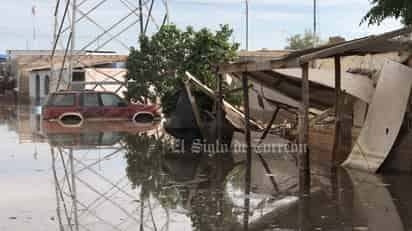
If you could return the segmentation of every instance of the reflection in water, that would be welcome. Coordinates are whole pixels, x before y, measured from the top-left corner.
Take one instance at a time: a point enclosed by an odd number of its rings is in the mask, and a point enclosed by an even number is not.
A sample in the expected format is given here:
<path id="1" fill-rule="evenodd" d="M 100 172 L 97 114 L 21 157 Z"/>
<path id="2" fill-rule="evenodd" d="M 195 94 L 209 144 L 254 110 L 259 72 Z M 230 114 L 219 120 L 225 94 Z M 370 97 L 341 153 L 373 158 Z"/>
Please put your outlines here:
<path id="1" fill-rule="evenodd" d="M 14 108 L 3 108 L 0 113 L 0 132 L 20 134 L 12 142 L 26 143 L 16 155 L 33 152 L 38 148 L 38 161 L 47 161 L 45 166 L 51 166 L 42 180 L 46 182 L 53 178 L 55 201 L 40 201 L 45 204 L 53 202 L 54 226 L 46 230 L 184 230 L 253 230 L 392 230 L 399 231 L 412 229 L 411 215 L 412 201 L 409 194 L 411 189 L 411 176 L 399 175 L 378 176 L 342 169 L 332 172 L 320 168 L 313 171 L 313 187 L 309 197 L 298 197 L 298 174 L 296 162 L 278 158 L 266 154 L 262 156 L 252 156 L 249 163 L 246 156 L 241 154 L 224 154 L 212 156 L 187 153 L 173 153 L 171 146 L 172 140 L 156 125 L 135 127 L 135 125 L 102 123 L 85 125 L 85 128 L 64 128 L 45 123 L 32 114 L 30 109 Z M 0 178 L 8 179 L 7 172 L 24 163 L 28 159 L 19 159 L 12 162 L 0 163 Z M 0 229 L 10 230 L 14 222 L 0 218 Z M 0 201 L 0 214 L 8 214 L 7 203 Z M 22 223 L 20 230 L 30 230 L 36 224 Z M 44 151 L 42 142 L 47 142 L 49 153 Z M 33 213 L 43 208 L 33 205 Z M 25 176 L 29 178 L 33 173 L 28 171 Z M 32 193 L 34 189 L 28 188 L 26 193 Z M 50 187 L 43 189 L 51 191 Z M 21 185 L 27 183 L 22 180 Z"/>
<path id="2" fill-rule="evenodd" d="M 173 211 L 184 214 L 189 217 L 194 230 L 229 230 L 225 228 L 225 222 L 232 220 L 232 206 L 225 201 L 224 185 L 225 177 L 233 164 L 230 159 L 219 157 L 219 162 L 215 159 L 205 156 L 193 155 L 186 153 L 178 154 L 172 153 L 170 148 L 152 136 L 143 135 L 139 136 L 129 136 L 125 138 L 126 143 L 127 173 L 134 187 L 141 187 L 141 192 L 140 197 L 142 209 L 146 203 L 149 210 L 151 209 L 150 202 L 151 198 L 159 203 L 167 211 L 173 210 Z"/>
<path id="3" fill-rule="evenodd" d="M 144 218 L 143 214 L 139 218 L 133 213 L 137 210 L 130 206 L 130 202 L 135 205 L 140 201 L 140 207 L 144 208 L 142 195 L 144 195 L 144 187 L 140 187 L 140 199 L 136 196 L 134 191 L 135 187 L 130 187 L 130 183 L 125 181 L 125 177 L 114 181 L 101 172 L 101 164 L 108 161 L 125 152 L 127 148 L 127 133 L 123 131 L 100 131 L 89 129 L 85 132 L 64 128 L 60 129 L 51 128 L 50 123 L 46 132 L 51 148 L 53 172 L 56 187 L 57 209 L 57 215 L 61 230 L 93 230 L 97 228 L 108 228 L 118 230 L 128 230 L 128 227 L 140 225 L 142 231 L 144 226 Z M 84 154 L 85 150 L 87 155 L 94 155 L 89 151 L 98 151 L 99 156 L 97 160 L 91 159 L 82 159 L 77 156 Z M 104 208 L 109 208 L 112 212 L 100 211 Z M 126 197 L 127 200 L 119 200 L 118 196 Z M 95 181 L 90 181 L 90 175 L 94 175 Z M 96 198 L 90 201 L 90 194 Z M 59 169 L 62 176 L 59 177 L 57 173 Z M 79 193 L 77 193 L 76 185 L 79 185 Z M 81 176 L 87 176 L 87 180 Z M 104 153 L 103 158 L 100 154 Z M 142 127 L 142 131 L 146 130 Z M 56 167 L 58 163 L 60 167 Z M 106 187 L 102 187 L 103 183 Z"/>

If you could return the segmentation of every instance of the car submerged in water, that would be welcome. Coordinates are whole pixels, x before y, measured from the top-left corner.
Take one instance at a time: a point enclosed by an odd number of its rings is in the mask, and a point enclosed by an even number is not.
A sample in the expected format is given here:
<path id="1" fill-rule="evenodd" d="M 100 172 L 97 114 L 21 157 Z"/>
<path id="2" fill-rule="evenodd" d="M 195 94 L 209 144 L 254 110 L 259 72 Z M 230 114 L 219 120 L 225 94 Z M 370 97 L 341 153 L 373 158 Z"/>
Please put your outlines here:
<path id="1" fill-rule="evenodd" d="M 85 121 L 113 121 L 118 120 L 127 121 L 132 121 L 138 123 L 150 123 L 159 119 L 160 117 L 159 107 L 155 105 L 135 104 L 129 103 L 112 92 L 99 92 L 91 90 L 86 90 L 82 91 L 61 91 L 50 94 L 42 107 L 42 114 L 43 120 L 52 121 L 57 121 L 65 125 L 72 125 L 76 126 L 80 125 Z"/>

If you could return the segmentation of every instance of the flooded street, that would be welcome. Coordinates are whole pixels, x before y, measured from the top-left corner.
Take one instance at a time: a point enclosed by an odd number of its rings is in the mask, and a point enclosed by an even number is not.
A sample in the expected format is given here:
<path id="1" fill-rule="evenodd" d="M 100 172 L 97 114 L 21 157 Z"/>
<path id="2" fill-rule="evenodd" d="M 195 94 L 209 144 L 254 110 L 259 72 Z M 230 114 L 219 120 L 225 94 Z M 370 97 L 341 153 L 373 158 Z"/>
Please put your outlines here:
<path id="1" fill-rule="evenodd" d="M 121 231 L 132 230 L 290 230 L 390 230 L 399 231 L 412 229 L 412 201 L 410 194 L 412 187 L 412 176 L 398 174 L 372 175 L 352 170 L 339 169 L 335 172 L 315 167 L 312 173 L 312 188 L 310 196 L 299 199 L 296 161 L 291 158 L 279 158 L 266 154 L 262 157 L 253 156 L 251 165 L 246 167 L 246 156 L 239 154 L 223 154 L 215 156 L 173 153 L 169 138 L 158 125 L 138 125 L 106 122 L 86 125 L 81 128 L 63 128 L 58 125 L 41 121 L 36 109 L 27 107 L 1 106 L 0 111 L 0 136 L 1 144 L 0 167 L 1 196 L 0 201 L 0 231 L 19 230 L 117 230 Z M 251 195 L 245 195 L 245 178 L 246 168 L 251 168 Z"/>

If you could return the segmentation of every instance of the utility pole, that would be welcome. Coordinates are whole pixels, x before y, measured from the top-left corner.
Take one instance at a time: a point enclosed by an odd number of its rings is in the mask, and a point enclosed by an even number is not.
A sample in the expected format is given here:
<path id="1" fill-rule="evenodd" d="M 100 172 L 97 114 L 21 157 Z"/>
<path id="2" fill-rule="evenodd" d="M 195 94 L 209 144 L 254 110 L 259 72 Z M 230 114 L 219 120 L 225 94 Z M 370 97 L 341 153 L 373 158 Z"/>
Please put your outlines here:
<path id="1" fill-rule="evenodd" d="M 246 47 L 246 51 L 250 50 L 249 49 L 249 7 L 248 0 L 245 0 L 245 12 L 246 16 L 245 19 L 246 29 L 245 34 L 246 32 L 246 39 L 245 37 L 246 41 L 245 40 Z"/>
<path id="2" fill-rule="evenodd" d="M 140 33 L 139 37 L 142 36 L 143 36 L 144 29 L 143 14 L 143 5 L 142 0 L 139 0 L 139 13 L 140 29 Z"/>
<path id="3" fill-rule="evenodd" d="M 313 39 L 314 37 L 313 41 L 313 45 L 314 47 L 318 44 L 316 44 L 317 28 L 317 0 L 313 0 Z"/>

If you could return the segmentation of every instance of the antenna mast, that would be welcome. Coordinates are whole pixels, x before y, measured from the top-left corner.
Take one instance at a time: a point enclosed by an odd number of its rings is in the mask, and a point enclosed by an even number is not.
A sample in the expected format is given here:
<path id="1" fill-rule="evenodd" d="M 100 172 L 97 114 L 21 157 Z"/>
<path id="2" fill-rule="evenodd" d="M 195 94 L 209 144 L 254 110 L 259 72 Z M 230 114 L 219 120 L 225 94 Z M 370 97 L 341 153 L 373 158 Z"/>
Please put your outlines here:
<path id="1" fill-rule="evenodd" d="M 246 20 L 245 18 L 246 22 L 245 23 L 246 29 L 245 34 L 246 32 L 246 39 L 245 37 L 246 41 L 245 40 L 246 47 L 246 51 L 250 50 L 249 49 L 249 5 L 248 0 L 245 0 L 245 8 Z"/>

